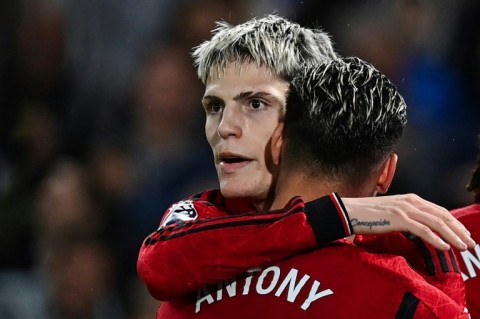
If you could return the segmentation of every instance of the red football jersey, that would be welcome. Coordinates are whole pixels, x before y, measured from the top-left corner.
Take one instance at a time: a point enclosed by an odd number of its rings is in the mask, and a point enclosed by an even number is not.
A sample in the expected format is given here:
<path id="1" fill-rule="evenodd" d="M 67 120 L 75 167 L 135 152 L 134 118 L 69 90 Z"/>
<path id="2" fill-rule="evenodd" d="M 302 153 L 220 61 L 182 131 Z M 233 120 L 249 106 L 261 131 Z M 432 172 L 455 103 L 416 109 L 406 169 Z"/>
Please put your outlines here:
<path id="1" fill-rule="evenodd" d="M 427 244 L 418 237 L 407 233 L 393 232 L 388 234 L 371 236 L 356 235 L 354 242 L 359 246 L 371 253 L 378 254 L 387 254 L 397 256 L 402 256 L 415 271 L 428 283 L 442 291 L 462 307 L 466 308 L 465 286 L 460 273 L 457 261 L 452 250 L 446 252 L 438 250 Z"/>
<path id="2" fill-rule="evenodd" d="M 455 251 L 461 268 L 462 276 L 465 281 L 467 302 L 468 308 L 472 318 L 480 318 L 480 278 L 478 277 L 480 274 L 480 245 L 478 244 L 473 248 L 463 252 Z M 452 214 L 464 224 L 471 233 L 472 238 L 479 244 L 480 240 L 480 204 L 477 203 L 469 206 L 453 210 Z"/>
<path id="3" fill-rule="evenodd" d="M 275 265 L 252 270 L 241 277 L 223 282 L 216 286 L 207 288 L 194 295 L 190 295 L 171 301 L 163 302 L 158 311 L 156 319 L 211 318 L 300 318 L 377 318 L 469 318 L 463 308 L 444 293 L 428 283 L 408 265 L 403 257 L 369 253 L 351 243 L 343 241 L 334 243 L 325 247 L 287 259 Z"/>
<path id="4" fill-rule="evenodd" d="M 341 201 L 335 194 L 305 204 L 300 197 L 292 199 L 284 209 L 265 213 L 229 214 L 228 204 L 218 191 L 208 191 L 173 205 L 166 214 L 159 229 L 145 240 L 140 251 L 138 262 L 138 272 L 154 297 L 160 300 L 171 300 L 179 296 L 210 284 L 240 275 L 250 268 L 276 263 L 322 243 L 327 243 L 351 234 L 351 227 Z M 434 250 L 417 238 L 398 233 L 385 236 L 357 236 L 356 243 L 374 254 L 393 254 L 403 256 L 427 282 L 432 284 L 450 296 L 450 300 L 463 308 L 465 304 L 463 285 L 452 251 L 445 253 Z M 165 303 L 161 311 L 167 311 L 172 303 Z"/>
<path id="5" fill-rule="evenodd" d="M 314 248 L 319 243 L 328 243 L 341 238 L 352 235 L 351 225 L 339 197 L 334 193 L 306 204 L 300 197 L 293 198 L 283 209 L 264 213 L 229 214 L 228 204 L 218 190 L 210 190 L 194 196 L 171 206 L 164 216 L 160 228 L 145 240 L 140 250 L 137 265 L 138 274 L 145 283 L 152 296 L 159 300 L 168 300 L 224 279 L 232 278 L 251 268 L 269 264 L 276 262 L 310 248 Z"/>

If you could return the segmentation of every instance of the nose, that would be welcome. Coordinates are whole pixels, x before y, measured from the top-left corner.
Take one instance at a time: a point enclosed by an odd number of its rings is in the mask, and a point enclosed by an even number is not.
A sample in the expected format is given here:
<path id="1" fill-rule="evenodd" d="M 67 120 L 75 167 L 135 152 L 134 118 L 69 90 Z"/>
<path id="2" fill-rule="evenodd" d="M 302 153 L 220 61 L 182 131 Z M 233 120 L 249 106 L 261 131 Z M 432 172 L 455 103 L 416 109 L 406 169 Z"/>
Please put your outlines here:
<path id="1" fill-rule="evenodd" d="M 223 109 L 220 122 L 217 129 L 217 133 L 221 138 L 225 139 L 229 137 L 240 137 L 242 132 L 242 122 L 241 113 L 235 105 L 226 105 Z"/>

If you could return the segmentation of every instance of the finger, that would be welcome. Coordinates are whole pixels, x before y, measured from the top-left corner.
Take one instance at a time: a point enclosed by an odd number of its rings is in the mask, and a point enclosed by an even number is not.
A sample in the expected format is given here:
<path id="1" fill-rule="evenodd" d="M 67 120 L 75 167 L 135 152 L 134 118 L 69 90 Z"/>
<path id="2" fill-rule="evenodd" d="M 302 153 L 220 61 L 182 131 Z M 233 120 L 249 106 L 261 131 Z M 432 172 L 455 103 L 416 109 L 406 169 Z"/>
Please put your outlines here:
<path id="1" fill-rule="evenodd" d="M 471 234 L 469 230 L 459 221 L 452 215 L 450 211 L 443 207 L 432 202 L 425 200 L 420 197 L 416 196 L 418 200 L 419 200 L 426 206 L 430 213 L 435 215 L 436 216 L 440 217 L 449 223 L 452 223 L 461 228 L 470 236 Z"/>
<path id="2" fill-rule="evenodd" d="M 459 228 L 457 224 L 451 225 L 446 224 L 445 221 L 438 217 L 430 216 L 418 210 L 416 216 L 411 216 L 412 220 L 413 219 L 422 225 L 418 231 L 427 233 L 432 231 L 437 233 L 436 237 L 441 237 L 446 242 L 452 245 L 456 248 L 462 251 L 468 249 L 468 244 L 467 244 L 469 236 L 465 233 L 463 229 Z M 416 235 L 418 236 L 423 238 L 421 235 Z"/>
<path id="3" fill-rule="evenodd" d="M 408 227 L 408 231 L 413 234 L 420 238 L 431 245 L 435 248 L 442 251 L 446 251 L 450 249 L 450 245 L 446 242 L 440 237 L 436 234 L 428 227 L 421 223 L 414 220 L 410 220 Z M 463 242 L 462 243 L 464 246 Z"/>
<path id="4" fill-rule="evenodd" d="M 451 228 L 461 239 L 469 248 L 474 248 L 475 244 L 476 245 L 475 241 L 471 238 L 471 234 L 460 221 L 457 220 L 451 213 L 447 211 L 446 215 L 442 217 L 441 217 L 447 226 Z"/>
<path id="5" fill-rule="evenodd" d="M 420 217 L 424 217 L 429 218 L 428 213 L 441 219 L 442 222 L 436 221 L 439 223 L 445 223 L 461 240 L 464 243 L 470 248 L 472 248 L 476 245 L 475 241 L 471 238 L 471 234 L 466 227 L 451 214 L 448 210 L 443 207 L 428 201 L 424 200 L 417 196 L 416 199 L 420 201 L 422 205 L 413 205 L 423 211 Z M 427 225 L 425 219 L 417 219 Z M 453 244 L 456 248 L 457 246 L 455 243 L 450 241 L 448 238 L 447 241 Z M 434 225 L 428 224 L 428 226 L 435 227 Z M 434 228 L 434 230 L 438 231 L 438 229 Z M 443 236 L 442 232 L 439 234 Z"/>

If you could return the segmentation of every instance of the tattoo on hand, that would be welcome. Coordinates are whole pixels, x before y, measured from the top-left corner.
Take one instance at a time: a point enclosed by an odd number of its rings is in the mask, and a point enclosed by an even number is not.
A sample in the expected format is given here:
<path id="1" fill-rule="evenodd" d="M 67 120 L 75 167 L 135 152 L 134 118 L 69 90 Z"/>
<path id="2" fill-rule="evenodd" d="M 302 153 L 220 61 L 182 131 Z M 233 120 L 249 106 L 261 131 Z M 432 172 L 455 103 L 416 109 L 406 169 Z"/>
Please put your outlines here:
<path id="1" fill-rule="evenodd" d="M 361 221 L 357 219 L 351 219 L 352 228 L 353 227 L 364 226 L 370 228 L 368 229 L 372 229 L 372 227 L 381 226 L 388 226 L 390 225 L 390 221 L 383 219 L 376 221 Z"/>

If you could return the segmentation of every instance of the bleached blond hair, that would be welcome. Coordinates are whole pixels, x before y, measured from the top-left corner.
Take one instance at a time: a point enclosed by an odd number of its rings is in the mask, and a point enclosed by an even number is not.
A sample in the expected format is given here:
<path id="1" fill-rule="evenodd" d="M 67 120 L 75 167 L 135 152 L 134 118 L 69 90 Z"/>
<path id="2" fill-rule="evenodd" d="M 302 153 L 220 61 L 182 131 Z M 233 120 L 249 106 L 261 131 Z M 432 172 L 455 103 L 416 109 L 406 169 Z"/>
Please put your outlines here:
<path id="1" fill-rule="evenodd" d="M 247 63 L 254 63 L 261 67 L 267 67 L 275 75 L 290 81 L 304 64 L 319 64 L 339 58 L 333 48 L 329 35 L 320 29 L 311 29 L 303 27 L 298 24 L 276 15 L 271 14 L 261 18 L 254 18 L 242 24 L 233 26 L 223 21 L 217 22 L 217 27 L 212 31 L 213 37 L 209 40 L 204 42 L 193 49 L 192 55 L 199 79 L 205 84 L 212 72 L 221 72 L 229 63 L 234 62 L 238 64 Z"/>
<path id="2" fill-rule="evenodd" d="M 351 181 L 360 182 L 381 165 L 394 150 L 407 122 L 406 103 L 392 82 L 372 65 L 358 58 L 345 58 L 321 65 L 305 67 L 291 83 L 290 93 L 287 99 L 287 107 L 284 132 L 286 143 L 283 165 L 290 168 L 306 169 L 311 176 L 321 174 L 325 177 L 348 177 Z"/>

